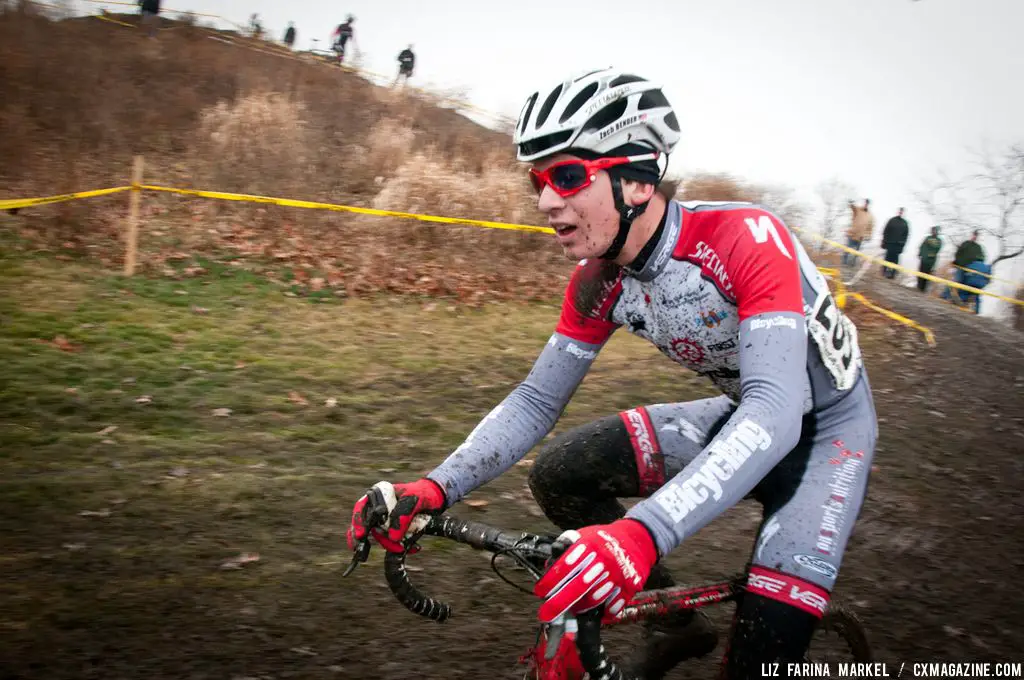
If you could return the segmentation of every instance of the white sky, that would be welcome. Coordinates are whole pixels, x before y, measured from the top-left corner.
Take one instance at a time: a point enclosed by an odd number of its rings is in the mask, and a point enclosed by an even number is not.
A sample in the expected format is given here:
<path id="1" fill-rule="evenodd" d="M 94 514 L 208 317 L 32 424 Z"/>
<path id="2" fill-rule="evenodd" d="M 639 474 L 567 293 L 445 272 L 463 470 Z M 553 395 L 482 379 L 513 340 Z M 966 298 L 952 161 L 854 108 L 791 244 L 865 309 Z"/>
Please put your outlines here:
<path id="1" fill-rule="evenodd" d="M 675 175 L 699 170 L 730 173 L 752 181 L 794 185 L 810 200 L 816 183 L 835 175 L 857 187 L 857 198 L 871 197 L 878 230 L 904 204 L 913 231 L 903 263 L 931 225 L 912 197 L 941 166 L 962 174 L 968 149 L 989 142 L 995 148 L 1024 137 L 1024 0 L 648 0 L 639 4 L 612 0 L 518 0 L 511 2 L 459 0 L 163 0 L 166 8 L 220 14 L 242 24 L 257 11 L 270 36 L 279 40 L 288 21 L 295 21 L 300 49 L 310 48 L 314 37 L 324 49 L 334 28 L 348 12 L 356 15 L 356 37 L 368 69 L 393 74 L 397 53 L 411 42 L 417 55 L 416 84 L 467 88 L 475 105 L 515 116 L 526 97 L 536 89 L 546 89 L 575 71 L 613 65 L 661 82 L 684 130 L 670 167 Z M 1004 264 L 996 274 L 1016 278 Z"/>

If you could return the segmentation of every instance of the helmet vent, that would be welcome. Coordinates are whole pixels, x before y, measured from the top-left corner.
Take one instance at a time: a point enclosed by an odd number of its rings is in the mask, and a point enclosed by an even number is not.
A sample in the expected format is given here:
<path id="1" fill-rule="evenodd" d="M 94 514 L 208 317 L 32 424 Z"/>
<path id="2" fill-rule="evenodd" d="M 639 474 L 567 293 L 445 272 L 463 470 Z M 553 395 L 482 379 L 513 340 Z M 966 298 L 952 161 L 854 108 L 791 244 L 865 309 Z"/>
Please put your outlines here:
<path id="1" fill-rule="evenodd" d="M 596 92 L 599 85 L 595 82 L 589 85 L 581 91 L 571 100 L 559 119 L 560 124 L 564 123 L 576 113 Z"/>
<path id="2" fill-rule="evenodd" d="M 548 96 L 545 100 L 539 112 L 535 127 L 539 129 L 544 123 L 549 115 L 562 91 L 562 86 L 560 83 Z"/>
<path id="3" fill-rule="evenodd" d="M 626 98 L 620 98 L 602 109 L 589 119 L 582 128 L 587 131 L 601 129 L 613 123 L 622 117 L 626 110 L 628 102 Z"/>
<path id="4" fill-rule="evenodd" d="M 643 93 L 638 104 L 638 110 L 644 110 L 654 108 L 671 106 L 663 93 L 658 90 L 650 90 Z"/>
<path id="5" fill-rule="evenodd" d="M 623 74 L 612 80 L 609 84 L 609 88 L 612 88 L 634 82 L 643 82 L 647 79 L 631 74 Z"/>
<path id="6" fill-rule="evenodd" d="M 539 95 L 539 92 L 535 92 L 527 101 L 525 112 L 523 114 L 519 132 L 522 134 L 524 133 L 530 118 L 534 106 Z"/>
<path id="7" fill-rule="evenodd" d="M 520 156 L 531 156 L 543 153 L 549 149 L 559 145 L 565 142 L 573 135 L 572 130 L 555 133 L 524 142 L 519 145 Z"/>

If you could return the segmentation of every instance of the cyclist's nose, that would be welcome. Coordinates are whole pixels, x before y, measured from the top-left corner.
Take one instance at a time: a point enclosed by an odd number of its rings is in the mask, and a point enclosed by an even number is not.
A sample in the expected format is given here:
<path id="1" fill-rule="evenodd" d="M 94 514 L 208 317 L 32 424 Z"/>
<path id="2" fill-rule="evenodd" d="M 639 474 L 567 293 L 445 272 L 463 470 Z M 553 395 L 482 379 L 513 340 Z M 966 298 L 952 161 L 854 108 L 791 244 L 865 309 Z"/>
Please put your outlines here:
<path id="1" fill-rule="evenodd" d="M 549 214 L 553 211 L 565 206 L 565 200 L 549 185 L 545 183 L 538 197 L 538 209 L 545 214 Z"/>

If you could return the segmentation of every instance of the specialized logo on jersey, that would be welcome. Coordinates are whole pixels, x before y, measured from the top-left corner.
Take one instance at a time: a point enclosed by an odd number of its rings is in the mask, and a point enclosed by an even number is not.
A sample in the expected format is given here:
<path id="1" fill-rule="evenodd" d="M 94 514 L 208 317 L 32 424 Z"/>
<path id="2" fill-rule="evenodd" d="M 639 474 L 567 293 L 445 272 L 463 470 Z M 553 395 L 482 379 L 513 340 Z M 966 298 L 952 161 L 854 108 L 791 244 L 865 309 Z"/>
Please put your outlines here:
<path id="1" fill-rule="evenodd" d="M 745 222 L 757 243 L 762 244 L 766 243 L 770 234 L 775 245 L 786 258 L 792 259 L 792 256 L 782 241 L 774 223 L 770 217 L 762 215 L 756 221 L 752 218 L 746 218 Z"/>
<path id="2" fill-rule="evenodd" d="M 709 274 L 718 285 L 721 291 L 729 297 L 733 297 L 733 285 L 726 270 L 724 263 L 716 250 L 704 241 L 700 241 L 696 244 L 694 252 L 688 255 L 686 258 L 701 265 L 702 270 Z"/>

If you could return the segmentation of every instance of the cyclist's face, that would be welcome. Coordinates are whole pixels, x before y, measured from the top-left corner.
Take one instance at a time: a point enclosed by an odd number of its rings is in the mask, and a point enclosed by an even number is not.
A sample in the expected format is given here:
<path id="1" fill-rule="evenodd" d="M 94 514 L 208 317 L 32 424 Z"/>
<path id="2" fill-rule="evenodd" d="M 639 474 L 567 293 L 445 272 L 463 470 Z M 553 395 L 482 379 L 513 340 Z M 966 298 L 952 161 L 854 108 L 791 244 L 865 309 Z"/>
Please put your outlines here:
<path id="1" fill-rule="evenodd" d="M 556 237 L 567 258 L 574 260 L 597 257 L 608 250 L 618 231 L 618 213 L 615 208 L 610 185 L 610 179 L 606 171 L 601 170 L 594 173 L 595 178 L 588 186 L 569 196 L 563 198 L 550 186 L 544 184 L 538 196 L 538 209 L 547 215 L 549 225 L 556 230 Z M 565 154 L 559 154 L 534 164 L 535 170 L 542 171 L 561 161 L 571 160 L 576 157 Z"/>

